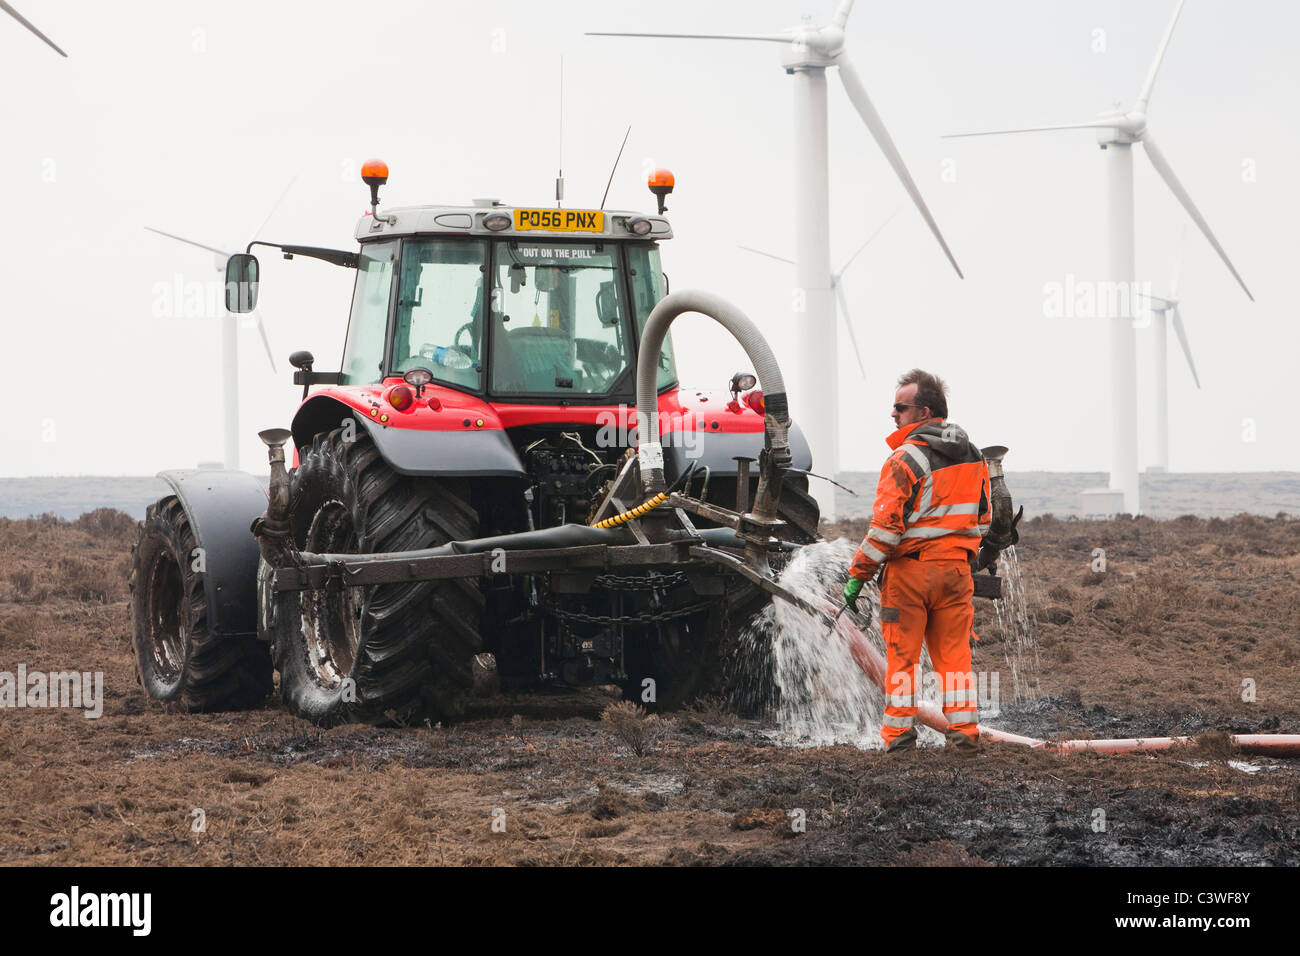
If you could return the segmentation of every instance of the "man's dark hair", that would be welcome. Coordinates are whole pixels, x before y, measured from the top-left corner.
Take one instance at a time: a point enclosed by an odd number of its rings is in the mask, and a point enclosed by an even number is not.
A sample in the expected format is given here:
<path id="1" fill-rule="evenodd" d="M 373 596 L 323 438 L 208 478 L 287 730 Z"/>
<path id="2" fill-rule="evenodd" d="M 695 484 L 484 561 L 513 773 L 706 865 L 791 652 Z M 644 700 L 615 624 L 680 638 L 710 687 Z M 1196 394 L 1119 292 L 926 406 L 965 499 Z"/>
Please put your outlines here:
<path id="1" fill-rule="evenodd" d="M 918 368 L 914 368 L 900 376 L 898 383 L 899 387 L 915 383 L 918 387 L 914 401 L 914 405 L 929 407 L 932 416 L 947 420 L 948 412 L 946 397 L 947 387 L 943 380 Z"/>

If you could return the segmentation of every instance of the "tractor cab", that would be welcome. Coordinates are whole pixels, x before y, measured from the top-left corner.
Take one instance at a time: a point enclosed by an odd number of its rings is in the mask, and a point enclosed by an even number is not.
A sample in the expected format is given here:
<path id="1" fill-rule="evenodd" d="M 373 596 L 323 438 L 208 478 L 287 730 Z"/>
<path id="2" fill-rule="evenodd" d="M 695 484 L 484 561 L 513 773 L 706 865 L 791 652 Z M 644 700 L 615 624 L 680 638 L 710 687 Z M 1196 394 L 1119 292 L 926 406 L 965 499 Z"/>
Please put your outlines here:
<path id="1" fill-rule="evenodd" d="M 378 221 L 366 216 L 359 229 L 358 273 L 342 364 L 343 384 L 371 384 L 421 367 L 433 372 L 434 382 L 493 400 L 615 404 L 631 396 L 638 343 L 647 316 L 666 291 L 657 240 L 672 235 L 665 220 L 652 221 L 645 239 L 627 228 L 635 214 L 592 211 L 511 209 L 495 203 L 468 207 L 427 207 L 398 210 Z M 670 342 L 659 356 L 659 385 L 666 388 L 677 380 Z M 529 228 L 541 213 L 562 225 L 544 230 Z"/>
<path id="2" fill-rule="evenodd" d="M 626 401 L 633 395 L 637 347 L 647 316 L 667 290 L 657 243 L 673 235 L 665 218 L 621 211 L 511 207 L 492 199 L 476 200 L 468 207 L 422 206 L 378 212 L 378 187 L 387 181 L 387 167 L 374 160 L 362 172 L 372 191 L 372 210 L 358 222 L 358 273 L 343 359 L 342 384 L 373 384 L 423 367 L 431 372 L 435 383 L 497 401 L 516 403 L 610 404 Z M 667 342 L 659 358 L 659 386 L 664 389 L 677 382 L 671 343 Z"/>

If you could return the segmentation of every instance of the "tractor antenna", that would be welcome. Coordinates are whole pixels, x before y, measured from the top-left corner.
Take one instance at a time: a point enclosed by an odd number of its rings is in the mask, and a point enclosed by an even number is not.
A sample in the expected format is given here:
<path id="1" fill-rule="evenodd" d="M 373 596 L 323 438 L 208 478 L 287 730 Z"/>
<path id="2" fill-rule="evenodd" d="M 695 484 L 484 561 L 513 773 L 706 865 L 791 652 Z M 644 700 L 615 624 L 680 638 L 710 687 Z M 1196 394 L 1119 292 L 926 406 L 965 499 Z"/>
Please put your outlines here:
<path id="1" fill-rule="evenodd" d="M 631 126 L 629 125 L 609 177 L 605 191 L 599 208 L 604 209 L 609 190 L 627 141 L 630 134 Z"/>
<path id="2" fill-rule="evenodd" d="M 560 61 L 559 113 L 559 174 L 556 180 L 556 195 L 557 209 L 561 206 L 564 194 L 563 161 L 564 83 L 564 60 L 562 55 Z"/>

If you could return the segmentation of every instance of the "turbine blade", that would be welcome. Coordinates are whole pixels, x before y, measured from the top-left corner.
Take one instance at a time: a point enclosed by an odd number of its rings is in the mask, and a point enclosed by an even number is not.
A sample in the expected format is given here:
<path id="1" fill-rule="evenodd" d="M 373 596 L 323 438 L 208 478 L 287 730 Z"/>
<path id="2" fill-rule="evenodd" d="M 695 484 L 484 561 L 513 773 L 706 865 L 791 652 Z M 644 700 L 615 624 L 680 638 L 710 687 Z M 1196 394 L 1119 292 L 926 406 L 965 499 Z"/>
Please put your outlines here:
<path id="1" fill-rule="evenodd" d="M 64 51 L 8 3 L 0 0 L 0 9 L 9 14 L 32 33 L 44 42 L 63 57 L 67 58 L 68 54 Z"/>
<path id="2" fill-rule="evenodd" d="M 1178 4 L 1171 19 L 1140 94 L 1135 108 L 1137 112 L 1145 112 L 1164 56 L 1172 36 L 1174 29 L 1182 10 L 1185 0 L 1178 0 Z"/>
<path id="3" fill-rule="evenodd" d="M 1208 240 L 1253 303 L 1253 296 L 1189 195 L 1176 176 L 1168 162 L 1148 132 L 1144 134 L 1141 140 L 1153 165 L 1179 201 Z"/>
<path id="4" fill-rule="evenodd" d="M 842 0 L 832 18 L 832 24 L 842 30 L 845 26 L 850 15 L 854 4 L 854 0 Z"/>
<path id="5" fill-rule="evenodd" d="M 230 253 L 223 249 L 219 249 L 215 246 L 207 246 L 200 242 L 196 242 L 192 239 L 187 239 L 183 236 L 177 236 L 173 235 L 169 232 L 164 232 L 160 229 L 156 229 L 152 226 L 144 226 L 151 232 L 155 232 L 161 236 L 165 236 L 169 239 L 174 239 L 178 242 L 182 242 L 189 246 L 197 246 L 201 249 L 205 249 L 209 252 L 214 252 L 220 256 L 225 256 L 228 260 L 230 257 Z"/>
<path id="6" fill-rule="evenodd" d="M 872 134 L 945 253 L 959 277 L 965 278 L 909 172 L 882 120 L 871 101 L 856 71 L 846 57 L 842 55 L 837 58 L 840 76 L 850 100 Z"/>
<path id="7" fill-rule="evenodd" d="M 1014 134 L 1031 132 L 1107 128 L 1112 128 L 1116 125 L 1114 121 L 1109 122 L 1095 121 L 1081 123 L 1062 124 L 1024 128 L 1006 129 L 971 132 L 955 134 L 945 134 L 940 138 L 963 138 L 981 136 Z"/>
<path id="8" fill-rule="evenodd" d="M 277 371 L 266 330 L 262 319 L 260 313 L 255 312 L 254 316 L 256 327 L 260 335 L 267 356 L 273 372 Z"/>
<path id="9" fill-rule="evenodd" d="M 857 342 L 842 283 L 836 281 L 835 289 L 837 304 L 850 338 L 860 371 L 865 382 L 866 374 L 861 352 Z"/>
<path id="10" fill-rule="evenodd" d="M 253 233 L 251 239 L 257 239 L 265 228 L 280 206 L 292 187 L 299 177 L 300 173 L 294 175 L 290 180 L 261 224 Z"/>
<path id="11" fill-rule="evenodd" d="M 837 278 L 843 274 L 857 257 L 880 233 L 889 222 L 897 216 L 899 210 L 896 208 L 849 258 L 835 275 Z"/>
<path id="12" fill-rule="evenodd" d="M 623 37 L 644 37 L 690 39 L 733 40 L 790 43 L 792 39 L 790 35 L 784 34 L 701 34 L 667 33 L 613 32 L 585 32 L 586 36 Z"/>
<path id="13" fill-rule="evenodd" d="M 1174 305 L 1172 311 L 1172 323 L 1187 361 L 1197 388 L 1201 388 L 1182 320 L 1180 311 L 1177 305 Z"/>
<path id="14" fill-rule="evenodd" d="M 1149 299 L 1153 304 L 1153 308 L 1157 311 L 1161 311 L 1169 309 L 1173 307 L 1174 303 L 1167 299 L 1157 296 L 1137 291 L 1136 296 Z"/>
<path id="15" fill-rule="evenodd" d="M 792 265 L 797 264 L 792 260 L 782 257 L 751 247 L 738 244 L 738 248 L 785 263 Z"/>

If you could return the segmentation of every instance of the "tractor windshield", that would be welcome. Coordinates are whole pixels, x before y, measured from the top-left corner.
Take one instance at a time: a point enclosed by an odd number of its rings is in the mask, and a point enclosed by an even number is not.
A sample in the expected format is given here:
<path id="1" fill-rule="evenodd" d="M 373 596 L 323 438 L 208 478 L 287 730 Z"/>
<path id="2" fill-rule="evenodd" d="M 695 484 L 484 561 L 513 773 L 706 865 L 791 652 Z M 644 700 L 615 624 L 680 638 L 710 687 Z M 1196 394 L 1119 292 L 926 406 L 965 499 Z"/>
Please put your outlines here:
<path id="1" fill-rule="evenodd" d="M 418 366 L 431 370 L 435 379 L 455 387 L 482 390 L 482 319 L 483 279 L 487 249 L 487 242 L 432 238 L 406 241 L 403 248 L 395 326 L 392 371 L 400 375 Z"/>
<path id="2" fill-rule="evenodd" d="M 585 395 L 606 394 L 629 365 L 633 352 L 616 245 L 554 241 L 498 243 L 492 279 L 491 310 L 492 333 L 491 390 L 496 393 Z"/>

